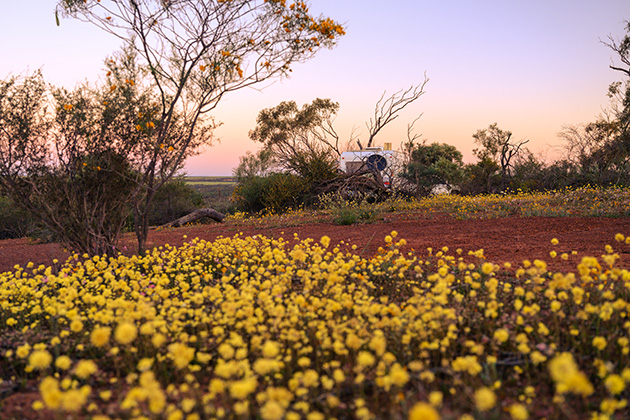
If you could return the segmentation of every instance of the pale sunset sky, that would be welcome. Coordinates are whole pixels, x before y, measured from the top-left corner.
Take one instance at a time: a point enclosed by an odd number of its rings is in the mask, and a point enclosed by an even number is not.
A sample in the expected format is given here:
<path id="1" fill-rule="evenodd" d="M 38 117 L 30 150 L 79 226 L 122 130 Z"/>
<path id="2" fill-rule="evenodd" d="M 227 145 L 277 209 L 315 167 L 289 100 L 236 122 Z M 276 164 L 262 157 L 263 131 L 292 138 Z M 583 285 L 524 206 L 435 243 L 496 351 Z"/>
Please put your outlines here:
<path id="1" fill-rule="evenodd" d="M 215 132 L 221 141 L 187 162 L 186 171 L 188 175 L 230 175 L 240 156 L 259 147 L 247 137 L 261 109 L 275 106 L 282 101 L 295 100 L 300 106 L 318 97 L 331 99 L 341 104 L 335 126 L 342 139 L 347 140 L 355 127 L 360 140 L 368 138 L 365 123 L 373 114 L 375 104 L 385 90 L 389 94 L 422 81 L 425 72 L 430 79 L 421 98 L 402 112 L 399 118 L 377 137 L 377 144 L 390 141 L 396 149 L 406 138 L 408 123 L 423 113 L 416 125 L 416 132 L 429 142 L 440 142 L 454 145 L 463 153 L 465 162 L 474 162 L 472 134 L 496 121 L 501 129 L 512 131 L 515 140 L 530 139 L 529 148 L 548 160 L 560 154 L 558 134 L 564 125 L 593 121 L 609 103 L 606 95 L 608 84 L 621 79 L 621 74 L 608 68 L 616 57 L 600 42 L 610 36 L 623 38 L 626 20 L 630 19 L 630 0 L 434 0 L 430 1 L 310 0 L 311 11 L 316 15 L 323 14 L 345 24 L 347 33 L 335 48 L 321 51 L 309 62 L 295 65 L 290 79 L 276 80 L 257 89 L 248 89 L 226 95 L 213 115 L 224 124 Z M 41 69 L 47 81 L 70 88 L 84 80 L 95 82 L 103 73 L 103 59 L 121 46 L 118 40 L 87 23 L 64 18 L 58 28 L 54 19 L 55 0 L 0 0 L 2 6 L 0 20 L 0 78 Z"/>

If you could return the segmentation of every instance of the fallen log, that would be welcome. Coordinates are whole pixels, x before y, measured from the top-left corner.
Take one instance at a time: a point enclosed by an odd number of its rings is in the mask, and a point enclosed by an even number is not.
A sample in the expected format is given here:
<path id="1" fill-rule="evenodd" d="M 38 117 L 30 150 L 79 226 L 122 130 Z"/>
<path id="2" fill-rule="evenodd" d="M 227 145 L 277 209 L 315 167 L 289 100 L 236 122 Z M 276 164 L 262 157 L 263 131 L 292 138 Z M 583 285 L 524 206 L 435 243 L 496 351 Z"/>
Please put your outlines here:
<path id="1" fill-rule="evenodd" d="M 225 217 L 225 215 L 211 208 L 202 208 L 194 211 L 173 221 L 160 226 L 158 228 L 173 227 L 179 227 L 197 220 L 204 217 L 208 217 L 218 222 L 222 222 Z"/>

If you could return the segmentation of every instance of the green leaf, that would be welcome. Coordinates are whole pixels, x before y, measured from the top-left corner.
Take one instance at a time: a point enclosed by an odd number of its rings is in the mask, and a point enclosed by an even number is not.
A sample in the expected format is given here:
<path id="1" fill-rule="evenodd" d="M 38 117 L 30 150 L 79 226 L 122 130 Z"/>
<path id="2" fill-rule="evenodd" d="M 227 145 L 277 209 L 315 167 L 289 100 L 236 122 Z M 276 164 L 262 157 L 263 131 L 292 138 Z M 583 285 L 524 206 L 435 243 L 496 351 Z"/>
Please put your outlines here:
<path id="1" fill-rule="evenodd" d="M 58 15 L 58 11 L 56 9 L 55 14 L 55 18 L 57 27 L 58 26 L 60 26 L 60 23 Z"/>

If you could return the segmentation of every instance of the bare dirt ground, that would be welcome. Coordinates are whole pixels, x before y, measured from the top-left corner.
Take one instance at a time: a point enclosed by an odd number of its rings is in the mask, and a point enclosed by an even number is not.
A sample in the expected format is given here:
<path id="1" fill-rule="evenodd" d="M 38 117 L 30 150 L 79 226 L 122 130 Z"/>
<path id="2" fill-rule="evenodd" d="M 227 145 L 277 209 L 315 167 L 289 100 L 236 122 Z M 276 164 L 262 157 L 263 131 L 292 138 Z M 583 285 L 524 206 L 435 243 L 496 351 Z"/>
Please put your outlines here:
<path id="1" fill-rule="evenodd" d="M 177 246 L 196 237 L 207 240 L 212 240 L 219 236 L 230 237 L 240 233 L 247 235 L 260 234 L 271 237 L 282 237 L 290 241 L 296 232 L 300 239 L 312 238 L 317 240 L 324 235 L 330 236 L 332 244 L 342 242 L 357 245 L 356 253 L 366 257 L 374 255 L 379 247 L 384 245 L 383 238 L 394 230 L 409 243 L 404 250 L 414 250 L 421 256 L 427 255 L 427 248 L 438 250 L 444 246 L 448 246 L 452 254 L 459 248 L 466 252 L 483 249 L 487 260 L 500 264 L 506 261 L 518 266 L 525 260 L 543 259 L 551 269 L 565 271 L 573 269 L 583 256 L 599 256 L 603 254 L 605 245 L 610 244 L 621 257 L 621 264 L 627 267 L 630 263 L 630 246 L 616 242 L 613 237 L 618 233 L 630 236 L 630 218 L 598 218 L 586 217 L 552 218 L 538 217 L 528 218 L 514 217 L 495 219 L 469 220 L 458 220 L 446 215 L 437 215 L 429 219 L 413 214 L 387 214 L 384 219 L 376 223 L 342 226 L 326 223 L 314 223 L 277 227 L 264 227 L 240 226 L 232 223 L 220 224 L 210 224 L 150 231 L 147 247 L 169 244 Z M 12 270 L 15 265 L 24 266 L 30 261 L 36 264 L 52 265 L 53 259 L 64 261 L 71 255 L 58 244 L 38 244 L 26 239 L 0 240 L 0 272 Z M 131 254 L 135 248 L 133 234 L 124 236 L 121 247 L 126 248 L 125 254 Z M 573 256 L 567 261 L 561 260 L 559 256 L 552 260 L 549 253 L 552 249 L 559 253 L 577 251 L 577 256 Z M 550 241 L 556 237 L 560 243 L 554 247 Z"/>

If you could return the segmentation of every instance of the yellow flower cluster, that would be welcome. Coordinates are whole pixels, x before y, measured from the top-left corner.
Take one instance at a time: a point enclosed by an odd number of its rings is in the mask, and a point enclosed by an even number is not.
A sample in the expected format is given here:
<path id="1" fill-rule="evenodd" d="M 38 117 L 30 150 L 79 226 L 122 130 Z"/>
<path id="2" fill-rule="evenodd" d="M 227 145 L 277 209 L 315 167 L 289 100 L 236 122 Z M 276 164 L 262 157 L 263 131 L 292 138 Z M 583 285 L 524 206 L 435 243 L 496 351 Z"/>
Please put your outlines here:
<path id="1" fill-rule="evenodd" d="M 347 201 L 338 195 L 332 194 L 324 195 L 319 198 L 319 205 L 322 209 L 316 211 L 297 208 L 280 214 L 274 214 L 268 211 L 254 215 L 248 219 L 247 223 L 302 223 L 310 219 L 320 221 L 326 218 L 334 223 L 344 224 L 340 215 L 351 213 L 356 215 L 354 223 L 361 222 L 360 216 L 369 216 L 365 222 L 388 218 L 388 213 L 395 212 L 413 213 L 417 216 L 430 218 L 437 213 L 447 213 L 458 219 L 486 218 L 498 218 L 512 215 L 529 216 L 600 216 L 625 217 L 625 209 L 630 208 L 630 188 L 617 187 L 606 189 L 582 188 L 574 190 L 570 189 L 543 193 L 519 193 L 506 195 L 484 195 L 472 196 L 442 195 L 425 198 L 419 200 L 395 198 L 372 204 L 368 199 Z M 552 258 L 560 257 L 564 260 L 570 259 L 568 253 L 559 253 L 554 249 L 550 254 Z M 619 234 L 616 240 L 630 245 L 630 237 Z M 245 215 L 241 214 L 228 216 L 227 220 L 243 219 Z M 239 197 L 238 186 L 233 197 Z M 557 240 L 550 243 L 555 247 Z"/>
<path id="2" fill-rule="evenodd" d="M 45 266 L 20 268 L 0 275 L 0 332 L 7 337 L 0 357 L 16 373 L 12 379 L 37 379 L 41 398 L 33 407 L 100 418 L 159 418 L 176 419 L 245 418 L 278 419 L 371 418 L 426 419 L 453 418 L 584 418 L 587 414 L 625 417 L 630 380 L 630 271 L 617 267 L 618 257 L 607 264 L 604 259 L 584 258 L 574 273 L 549 273 L 543 261 L 526 262 L 513 270 L 485 261 L 482 252 L 448 254 L 447 248 L 424 255 L 399 251 L 405 240 L 392 231 L 378 254 L 370 258 L 343 252 L 325 235 L 320 240 L 233 236 L 210 242 L 196 239 L 178 248 L 162 246 L 143 256 L 93 257 L 84 261 L 76 255 L 57 271 Z M 625 247 L 625 235 L 616 238 Z M 610 247 L 604 256 L 616 254 Z"/>

